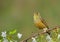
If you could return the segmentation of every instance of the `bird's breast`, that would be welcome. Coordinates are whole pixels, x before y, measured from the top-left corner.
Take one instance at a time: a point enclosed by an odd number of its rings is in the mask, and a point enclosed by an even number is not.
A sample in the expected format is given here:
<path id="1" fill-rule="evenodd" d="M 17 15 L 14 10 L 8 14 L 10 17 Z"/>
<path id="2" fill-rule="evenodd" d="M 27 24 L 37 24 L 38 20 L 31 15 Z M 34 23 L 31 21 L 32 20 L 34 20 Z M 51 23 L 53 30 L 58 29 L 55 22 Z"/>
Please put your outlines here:
<path id="1" fill-rule="evenodd" d="M 42 24 L 42 22 L 43 21 L 38 21 L 36 22 L 35 23 L 35 24 L 38 28 L 42 29 L 46 27 L 43 22 Z"/>

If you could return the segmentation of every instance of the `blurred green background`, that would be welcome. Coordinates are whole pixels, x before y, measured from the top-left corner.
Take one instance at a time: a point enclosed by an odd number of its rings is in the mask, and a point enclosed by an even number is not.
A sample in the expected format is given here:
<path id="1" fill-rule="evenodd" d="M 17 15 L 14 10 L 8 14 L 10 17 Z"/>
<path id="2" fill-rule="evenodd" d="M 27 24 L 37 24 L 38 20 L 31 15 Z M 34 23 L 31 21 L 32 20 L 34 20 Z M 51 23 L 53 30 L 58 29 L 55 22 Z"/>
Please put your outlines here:
<path id="1" fill-rule="evenodd" d="M 60 0 L 0 0 L 0 33 L 2 31 L 6 31 L 4 30 L 8 31 L 13 29 L 17 29 L 18 31 L 19 32 L 23 34 L 23 36 L 21 40 L 26 38 L 30 36 L 32 33 L 33 31 L 35 33 L 39 31 L 38 28 L 35 27 L 33 21 L 33 12 L 34 14 L 33 10 L 40 12 L 42 17 L 44 18 L 49 26 L 49 27 L 53 27 L 59 25 L 60 25 Z"/>

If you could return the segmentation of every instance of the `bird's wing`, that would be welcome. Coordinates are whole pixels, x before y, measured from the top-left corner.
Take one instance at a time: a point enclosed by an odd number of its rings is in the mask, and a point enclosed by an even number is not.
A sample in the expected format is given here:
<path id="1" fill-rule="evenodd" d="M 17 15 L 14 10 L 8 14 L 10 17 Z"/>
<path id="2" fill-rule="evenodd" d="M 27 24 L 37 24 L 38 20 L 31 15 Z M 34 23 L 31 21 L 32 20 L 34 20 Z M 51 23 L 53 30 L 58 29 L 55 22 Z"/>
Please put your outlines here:
<path id="1" fill-rule="evenodd" d="M 44 23 L 44 25 L 48 28 L 49 28 L 46 22 L 42 17 L 41 19 L 42 23 Z"/>

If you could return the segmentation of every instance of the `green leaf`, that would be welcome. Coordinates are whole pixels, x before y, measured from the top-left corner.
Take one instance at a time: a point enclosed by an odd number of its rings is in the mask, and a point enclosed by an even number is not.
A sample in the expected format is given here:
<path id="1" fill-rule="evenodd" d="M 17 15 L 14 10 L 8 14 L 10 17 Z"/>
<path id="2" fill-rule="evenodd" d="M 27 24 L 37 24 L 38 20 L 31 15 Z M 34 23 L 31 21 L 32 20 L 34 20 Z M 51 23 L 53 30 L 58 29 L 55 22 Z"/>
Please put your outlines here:
<path id="1" fill-rule="evenodd" d="M 6 37 L 8 38 L 6 39 L 11 40 L 12 38 L 12 36 L 10 35 Z"/>
<path id="2" fill-rule="evenodd" d="M 15 34 L 17 32 L 16 29 L 14 30 L 9 32 L 9 34 Z"/>
<path id="3" fill-rule="evenodd" d="M 2 40 L 0 40 L 0 42 L 2 42 Z"/>
<path id="4" fill-rule="evenodd" d="M 0 40 L 3 39 L 2 35 L 1 37 L 0 35 Z"/>

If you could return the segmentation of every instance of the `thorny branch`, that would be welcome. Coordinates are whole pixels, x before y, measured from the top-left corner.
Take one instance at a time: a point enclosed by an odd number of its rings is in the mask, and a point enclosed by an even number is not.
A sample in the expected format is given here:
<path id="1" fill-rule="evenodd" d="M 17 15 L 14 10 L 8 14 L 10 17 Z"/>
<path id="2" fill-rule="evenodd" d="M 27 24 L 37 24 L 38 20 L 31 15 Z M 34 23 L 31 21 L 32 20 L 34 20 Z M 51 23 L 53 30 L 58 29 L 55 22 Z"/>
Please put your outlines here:
<path id="1" fill-rule="evenodd" d="M 50 31 L 60 28 L 60 26 L 56 26 L 56 27 L 48 29 L 46 32 L 39 32 L 32 35 L 24 40 L 20 41 L 22 42 L 26 42 L 33 37 L 35 37 L 41 34 L 43 34 L 49 31 Z"/>

